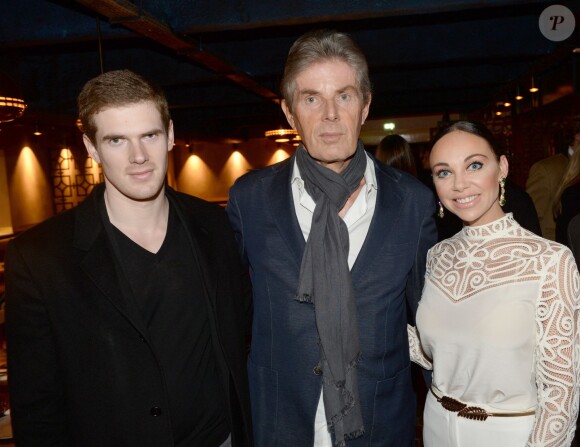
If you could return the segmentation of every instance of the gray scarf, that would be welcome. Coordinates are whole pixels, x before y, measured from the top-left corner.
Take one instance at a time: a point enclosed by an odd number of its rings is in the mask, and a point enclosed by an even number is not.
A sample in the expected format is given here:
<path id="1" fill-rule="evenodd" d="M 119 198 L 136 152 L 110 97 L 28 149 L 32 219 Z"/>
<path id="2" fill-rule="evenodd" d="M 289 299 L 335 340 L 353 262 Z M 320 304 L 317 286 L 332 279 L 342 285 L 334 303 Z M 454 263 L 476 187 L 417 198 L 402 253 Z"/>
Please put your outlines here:
<path id="1" fill-rule="evenodd" d="M 328 428 L 335 434 L 336 446 L 343 447 L 346 441 L 364 435 L 364 429 L 360 405 L 357 372 L 360 351 L 355 296 L 348 264 L 349 238 L 347 226 L 338 214 L 350 196 L 359 186 L 366 167 L 366 157 L 363 144 L 359 141 L 355 154 L 344 171 L 339 174 L 321 165 L 310 157 L 302 145 L 296 150 L 296 159 L 306 190 L 316 203 L 310 232 L 302 259 L 297 297 L 300 302 L 313 302 L 320 347 L 320 367 L 323 375 L 323 396 Z"/>

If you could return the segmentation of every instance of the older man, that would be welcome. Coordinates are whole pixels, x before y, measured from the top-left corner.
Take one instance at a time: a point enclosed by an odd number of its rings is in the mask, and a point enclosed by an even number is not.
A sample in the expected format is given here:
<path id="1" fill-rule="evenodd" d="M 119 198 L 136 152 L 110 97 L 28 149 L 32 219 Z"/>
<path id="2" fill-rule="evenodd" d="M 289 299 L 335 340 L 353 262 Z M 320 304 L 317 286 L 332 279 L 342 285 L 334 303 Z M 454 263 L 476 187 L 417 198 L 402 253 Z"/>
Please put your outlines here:
<path id="1" fill-rule="evenodd" d="M 299 132 L 303 142 L 293 157 L 281 163 L 243 176 L 232 187 L 227 209 L 243 257 L 251 271 L 254 295 L 253 337 L 248 369 L 256 446 L 262 447 L 295 446 L 391 446 L 404 447 L 414 445 L 415 405 L 411 381 L 406 325 L 408 308 L 414 312 L 422 289 L 426 251 L 436 240 L 433 197 L 426 187 L 412 177 L 376 162 L 357 139 L 370 109 L 371 91 L 366 60 L 357 45 L 346 35 L 329 31 L 314 31 L 299 38 L 290 49 L 281 86 L 283 95 L 282 108 L 291 126 Z"/>

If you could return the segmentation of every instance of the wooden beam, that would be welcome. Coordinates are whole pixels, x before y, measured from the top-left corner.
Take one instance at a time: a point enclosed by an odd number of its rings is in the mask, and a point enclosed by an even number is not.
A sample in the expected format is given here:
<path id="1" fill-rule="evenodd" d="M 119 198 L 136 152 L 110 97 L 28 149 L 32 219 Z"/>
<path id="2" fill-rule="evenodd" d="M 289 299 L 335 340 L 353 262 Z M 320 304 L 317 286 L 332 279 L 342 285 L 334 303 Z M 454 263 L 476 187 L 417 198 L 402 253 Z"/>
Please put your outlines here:
<path id="1" fill-rule="evenodd" d="M 276 102 L 280 101 L 278 95 L 260 84 L 254 79 L 234 66 L 203 49 L 199 43 L 193 39 L 178 35 L 172 31 L 170 27 L 126 0 L 74 0 L 78 3 L 106 18 L 113 24 L 118 24 L 175 51 L 179 55 L 196 62 L 213 72 L 220 74 L 249 91 L 260 96 Z"/>

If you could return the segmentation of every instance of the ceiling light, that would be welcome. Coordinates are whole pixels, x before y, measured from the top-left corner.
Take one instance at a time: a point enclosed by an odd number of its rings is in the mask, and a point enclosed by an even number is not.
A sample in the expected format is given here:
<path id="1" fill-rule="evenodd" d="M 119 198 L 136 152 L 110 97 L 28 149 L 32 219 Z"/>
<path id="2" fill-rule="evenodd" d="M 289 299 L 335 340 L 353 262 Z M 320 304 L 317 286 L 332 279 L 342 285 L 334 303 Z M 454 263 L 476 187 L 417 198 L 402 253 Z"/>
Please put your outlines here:
<path id="1" fill-rule="evenodd" d="M 301 138 L 300 135 L 296 135 L 292 140 L 292 144 L 294 147 L 298 147 L 301 142 Z"/>
<path id="2" fill-rule="evenodd" d="M 20 117 L 24 112 L 27 106 L 23 99 L 3 96 L 0 96 L 0 123 L 9 122 L 14 120 Z"/>
<path id="3" fill-rule="evenodd" d="M 278 143 L 286 143 L 288 142 L 297 135 L 297 131 L 293 129 L 278 129 L 274 130 L 270 130 L 265 132 L 265 137 Z"/>
<path id="4" fill-rule="evenodd" d="M 6 75 L 0 75 L 0 123 L 9 122 L 21 117 L 27 107 L 27 103 L 22 99 L 17 87 Z"/>
<path id="5" fill-rule="evenodd" d="M 388 123 L 384 123 L 383 126 L 384 130 L 391 131 L 395 129 L 395 123 L 391 122 L 386 122 Z"/>

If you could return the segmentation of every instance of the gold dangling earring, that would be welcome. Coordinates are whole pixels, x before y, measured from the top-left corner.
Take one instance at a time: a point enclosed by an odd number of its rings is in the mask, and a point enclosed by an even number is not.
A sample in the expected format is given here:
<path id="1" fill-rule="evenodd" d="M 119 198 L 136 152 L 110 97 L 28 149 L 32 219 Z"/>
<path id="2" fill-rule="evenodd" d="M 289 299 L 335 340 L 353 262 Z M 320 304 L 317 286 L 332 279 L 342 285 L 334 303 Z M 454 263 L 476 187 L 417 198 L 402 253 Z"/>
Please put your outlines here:
<path id="1" fill-rule="evenodd" d="M 500 206 L 504 206 L 506 202 L 505 193 L 505 185 L 506 179 L 505 177 L 500 180 L 500 195 L 499 202 Z"/>
<path id="2" fill-rule="evenodd" d="M 440 200 L 438 202 L 438 210 L 437 214 L 439 218 L 443 218 L 444 216 L 444 209 L 442 204 Z"/>

